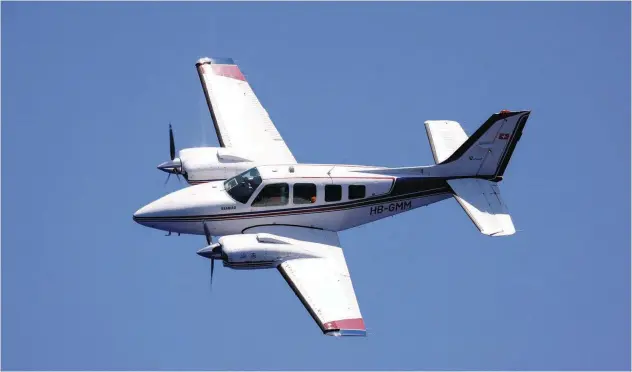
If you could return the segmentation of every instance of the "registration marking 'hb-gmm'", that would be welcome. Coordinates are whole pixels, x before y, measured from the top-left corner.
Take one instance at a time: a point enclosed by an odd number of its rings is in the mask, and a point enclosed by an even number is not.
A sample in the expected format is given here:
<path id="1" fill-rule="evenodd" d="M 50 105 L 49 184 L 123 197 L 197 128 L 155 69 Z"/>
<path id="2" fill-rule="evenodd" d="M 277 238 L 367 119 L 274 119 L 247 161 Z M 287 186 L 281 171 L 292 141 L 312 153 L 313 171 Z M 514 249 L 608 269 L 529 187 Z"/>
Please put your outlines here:
<path id="1" fill-rule="evenodd" d="M 402 201 L 404 202 L 391 203 L 387 205 L 381 205 L 370 208 L 370 215 L 380 214 L 384 212 L 394 212 L 408 210 L 412 208 L 411 201 Z"/>

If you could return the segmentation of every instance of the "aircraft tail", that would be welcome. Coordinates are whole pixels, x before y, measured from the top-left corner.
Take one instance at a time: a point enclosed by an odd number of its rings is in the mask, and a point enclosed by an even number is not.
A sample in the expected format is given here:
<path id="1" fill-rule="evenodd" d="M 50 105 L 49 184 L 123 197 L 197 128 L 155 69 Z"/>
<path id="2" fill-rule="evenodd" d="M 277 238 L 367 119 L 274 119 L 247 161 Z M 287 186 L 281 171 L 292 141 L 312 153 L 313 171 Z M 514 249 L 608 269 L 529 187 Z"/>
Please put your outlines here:
<path id="1" fill-rule="evenodd" d="M 516 230 L 506 205 L 501 196 L 497 182 L 501 180 L 531 111 L 503 111 L 494 114 L 469 138 L 458 123 L 453 121 L 426 121 L 425 124 L 435 163 L 450 170 L 447 172 L 457 178 L 447 180 L 457 201 L 481 233 L 490 236 L 504 236 L 514 234 Z"/>
<path id="2" fill-rule="evenodd" d="M 449 165 L 452 169 L 450 173 L 465 177 L 473 177 L 497 181 L 501 180 L 531 111 L 521 111 L 513 112 L 504 110 L 491 116 L 472 136 L 468 137 L 457 122 L 449 121 L 425 121 L 426 128 L 436 164 Z"/>

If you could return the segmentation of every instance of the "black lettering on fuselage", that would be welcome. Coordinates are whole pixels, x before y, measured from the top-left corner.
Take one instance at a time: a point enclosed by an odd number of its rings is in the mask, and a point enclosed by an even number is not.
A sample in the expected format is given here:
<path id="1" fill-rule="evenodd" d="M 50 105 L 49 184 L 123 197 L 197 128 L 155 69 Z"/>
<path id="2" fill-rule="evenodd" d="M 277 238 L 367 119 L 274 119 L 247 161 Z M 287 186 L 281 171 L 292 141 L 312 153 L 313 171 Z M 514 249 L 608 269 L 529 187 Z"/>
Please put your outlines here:
<path id="1" fill-rule="evenodd" d="M 380 214 L 386 211 L 391 212 L 398 212 L 408 210 L 412 208 L 412 201 L 401 201 L 403 202 L 392 203 L 385 205 L 381 205 L 370 208 L 370 215 L 375 215 Z"/>

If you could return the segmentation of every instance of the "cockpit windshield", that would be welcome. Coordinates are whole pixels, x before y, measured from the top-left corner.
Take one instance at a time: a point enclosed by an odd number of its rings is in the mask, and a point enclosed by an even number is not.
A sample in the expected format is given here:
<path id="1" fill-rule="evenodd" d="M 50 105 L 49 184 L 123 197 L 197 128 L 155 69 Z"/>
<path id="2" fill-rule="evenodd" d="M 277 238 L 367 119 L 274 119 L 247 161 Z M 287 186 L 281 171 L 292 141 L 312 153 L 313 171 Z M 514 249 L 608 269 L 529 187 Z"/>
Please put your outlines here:
<path id="1" fill-rule="evenodd" d="M 262 182 L 259 172 L 256 168 L 252 168 L 224 182 L 224 188 L 232 198 L 241 203 L 245 204 L 258 187 Z"/>

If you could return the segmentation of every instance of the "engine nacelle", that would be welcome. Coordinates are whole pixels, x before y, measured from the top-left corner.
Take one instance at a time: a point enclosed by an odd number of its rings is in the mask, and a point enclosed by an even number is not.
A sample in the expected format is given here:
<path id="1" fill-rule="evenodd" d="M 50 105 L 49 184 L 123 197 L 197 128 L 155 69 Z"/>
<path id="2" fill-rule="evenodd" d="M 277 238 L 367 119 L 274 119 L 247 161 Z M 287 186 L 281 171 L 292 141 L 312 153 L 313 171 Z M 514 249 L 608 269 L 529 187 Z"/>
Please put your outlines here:
<path id="1" fill-rule="evenodd" d="M 246 234 L 225 236 L 219 239 L 219 243 L 221 247 L 223 261 L 224 266 L 234 269 L 253 269 L 272 268 L 276 267 L 284 261 L 290 259 L 312 257 L 319 257 L 316 253 L 302 247 L 291 244 L 293 240 L 265 233 L 258 234 Z"/>
<path id="2" fill-rule="evenodd" d="M 245 171 L 255 166 L 254 162 L 229 148 L 200 147 L 183 149 L 179 153 L 179 157 L 182 167 L 182 171 L 186 174 L 186 178 L 189 183 L 197 183 L 218 180 L 225 180 Z"/>

